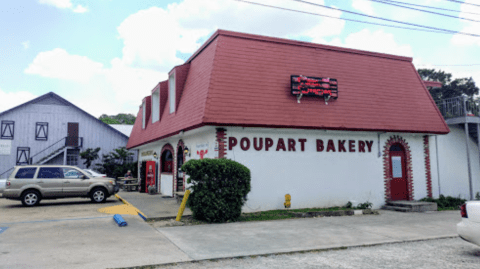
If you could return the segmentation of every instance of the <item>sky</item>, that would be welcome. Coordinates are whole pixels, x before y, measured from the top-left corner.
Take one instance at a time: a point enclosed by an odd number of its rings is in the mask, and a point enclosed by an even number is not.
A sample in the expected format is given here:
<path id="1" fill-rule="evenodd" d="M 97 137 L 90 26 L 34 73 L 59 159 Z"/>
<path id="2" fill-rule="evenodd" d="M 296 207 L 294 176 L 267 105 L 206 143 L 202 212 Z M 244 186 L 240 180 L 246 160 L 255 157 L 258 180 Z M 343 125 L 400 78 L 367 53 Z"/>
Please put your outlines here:
<path id="1" fill-rule="evenodd" d="M 401 26 L 394 23 L 352 14 L 345 11 L 394 20 L 480 35 L 480 23 L 400 8 L 368 0 L 304 0 L 317 6 L 292 0 L 247 0 L 253 2 L 318 14 L 314 15 L 267 7 L 231 0 L 140 0 L 136 1 L 116 0 L 17 0 L 0 2 L 0 112 L 11 108 L 49 92 L 54 92 L 96 117 L 105 114 L 131 113 L 136 115 L 143 98 L 148 95 L 157 83 L 167 79 L 167 74 L 174 66 L 182 64 L 218 29 L 242 32 L 411 57 L 416 68 L 433 68 L 451 73 L 455 77 L 472 77 L 480 87 L 480 38 L 459 34 L 444 34 L 386 27 L 342 20 L 349 19 Z M 480 0 L 463 0 L 464 4 L 443 0 L 396 0 L 405 2 L 455 10 L 458 12 L 437 11 L 451 16 L 480 21 L 480 10 Z M 324 5 L 334 9 L 323 8 L 317 5 Z"/>

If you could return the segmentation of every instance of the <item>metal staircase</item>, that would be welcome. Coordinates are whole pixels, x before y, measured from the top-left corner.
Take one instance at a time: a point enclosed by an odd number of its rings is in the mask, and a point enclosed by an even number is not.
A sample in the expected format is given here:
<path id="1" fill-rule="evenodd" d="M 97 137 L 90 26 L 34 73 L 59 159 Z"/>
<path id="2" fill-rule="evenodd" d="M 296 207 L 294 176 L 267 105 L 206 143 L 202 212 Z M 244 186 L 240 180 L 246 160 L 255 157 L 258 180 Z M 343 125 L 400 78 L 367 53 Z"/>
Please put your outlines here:
<path id="1" fill-rule="evenodd" d="M 64 153 L 66 146 L 63 146 L 58 149 L 54 151 L 48 155 L 39 160 L 32 164 L 44 164 L 51 160 L 52 159 L 63 153 Z"/>
<path id="2" fill-rule="evenodd" d="M 479 143 L 479 139 L 480 111 L 480 106 L 474 101 L 467 98 L 468 97 L 460 96 L 458 97 L 450 98 L 437 101 L 436 104 L 445 120 L 448 125 L 453 125 L 460 126 L 464 129 L 468 126 L 468 132 L 471 138 L 473 138 L 476 143 Z"/>

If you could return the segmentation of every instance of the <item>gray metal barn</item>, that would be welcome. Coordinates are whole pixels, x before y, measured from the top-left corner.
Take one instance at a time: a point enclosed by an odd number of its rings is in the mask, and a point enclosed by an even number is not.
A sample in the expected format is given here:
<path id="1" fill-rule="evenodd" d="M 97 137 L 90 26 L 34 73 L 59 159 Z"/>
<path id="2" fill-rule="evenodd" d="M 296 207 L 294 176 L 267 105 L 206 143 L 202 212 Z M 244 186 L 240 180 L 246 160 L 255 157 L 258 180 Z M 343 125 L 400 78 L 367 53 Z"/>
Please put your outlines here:
<path id="1" fill-rule="evenodd" d="M 108 153 L 119 147 L 125 147 L 129 139 L 127 135 L 108 125 L 54 93 L 50 92 L 37 98 L 16 107 L 0 113 L 1 130 L 0 137 L 0 178 L 6 178 L 14 165 L 33 164 L 61 164 L 74 165 L 84 169 L 83 161 L 79 158 L 79 153 L 88 148 L 101 148 L 99 155 Z M 131 151 L 135 153 L 133 161 L 137 159 L 137 151 Z"/>

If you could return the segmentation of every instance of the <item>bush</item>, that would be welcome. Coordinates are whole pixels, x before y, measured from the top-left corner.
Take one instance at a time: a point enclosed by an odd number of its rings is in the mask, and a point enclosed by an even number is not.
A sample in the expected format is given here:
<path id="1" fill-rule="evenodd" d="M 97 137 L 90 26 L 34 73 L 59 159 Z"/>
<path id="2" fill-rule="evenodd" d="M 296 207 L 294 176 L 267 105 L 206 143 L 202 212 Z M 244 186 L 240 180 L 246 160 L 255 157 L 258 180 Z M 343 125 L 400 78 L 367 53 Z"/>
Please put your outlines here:
<path id="1" fill-rule="evenodd" d="M 246 201 L 246 197 L 251 188 L 250 184 L 251 178 L 249 169 L 243 165 L 234 161 L 226 159 L 205 159 L 201 160 L 190 160 L 183 165 L 181 169 L 191 177 L 186 181 L 193 184 L 191 187 L 192 191 L 187 202 L 187 206 L 191 209 L 193 218 L 199 220 L 210 222 L 220 222 L 235 221 L 241 216 L 241 209 Z"/>
<path id="2" fill-rule="evenodd" d="M 444 195 L 440 195 L 438 199 L 427 197 L 419 200 L 422 201 L 429 202 L 433 202 L 437 203 L 438 209 L 458 209 L 458 207 L 466 202 L 466 200 L 465 199 L 457 198 L 449 196 L 445 197 Z"/>

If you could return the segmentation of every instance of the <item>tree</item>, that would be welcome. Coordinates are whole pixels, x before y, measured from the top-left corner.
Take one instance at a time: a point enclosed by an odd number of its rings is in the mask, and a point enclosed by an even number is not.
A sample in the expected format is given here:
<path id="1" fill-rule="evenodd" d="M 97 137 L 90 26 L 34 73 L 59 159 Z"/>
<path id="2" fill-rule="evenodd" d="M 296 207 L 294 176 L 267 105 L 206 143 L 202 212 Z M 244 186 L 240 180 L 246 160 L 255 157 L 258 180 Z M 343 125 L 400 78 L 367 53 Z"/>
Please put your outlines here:
<path id="1" fill-rule="evenodd" d="M 136 163 L 130 162 L 128 158 L 135 154 L 130 152 L 124 147 L 120 147 L 111 152 L 107 154 L 102 154 L 102 160 L 100 164 L 96 164 L 96 169 L 100 172 L 105 174 L 110 177 L 114 178 L 121 177 L 129 170 L 131 170 L 134 176 L 137 172 L 137 167 Z"/>
<path id="2" fill-rule="evenodd" d="M 115 115 L 111 116 L 105 115 L 107 114 L 103 114 L 98 118 L 102 121 L 107 124 L 122 124 L 133 125 L 135 122 L 136 117 L 132 114 L 127 114 L 122 113 Z"/>
<path id="3" fill-rule="evenodd" d="M 469 100 L 473 100 L 474 96 L 479 94 L 479 89 L 476 85 L 472 77 L 468 78 L 459 78 L 452 80 L 452 74 L 439 70 L 438 72 L 434 69 L 418 69 L 419 74 L 423 80 L 440 82 L 444 85 L 440 88 L 436 88 L 430 89 L 430 93 L 432 97 L 436 102 L 443 99 L 461 96 L 466 96 Z"/>
<path id="4" fill-rule="evenodd" d="M 99 158 L 98 151 L 99 153 L 100 149 L 98 146 L 96 149 L 88 148 L 84 151 L 80 153 L 80 155 L 81 159 L 85 159 L 84 164 L 89 169 L 93 161 Z"/>

